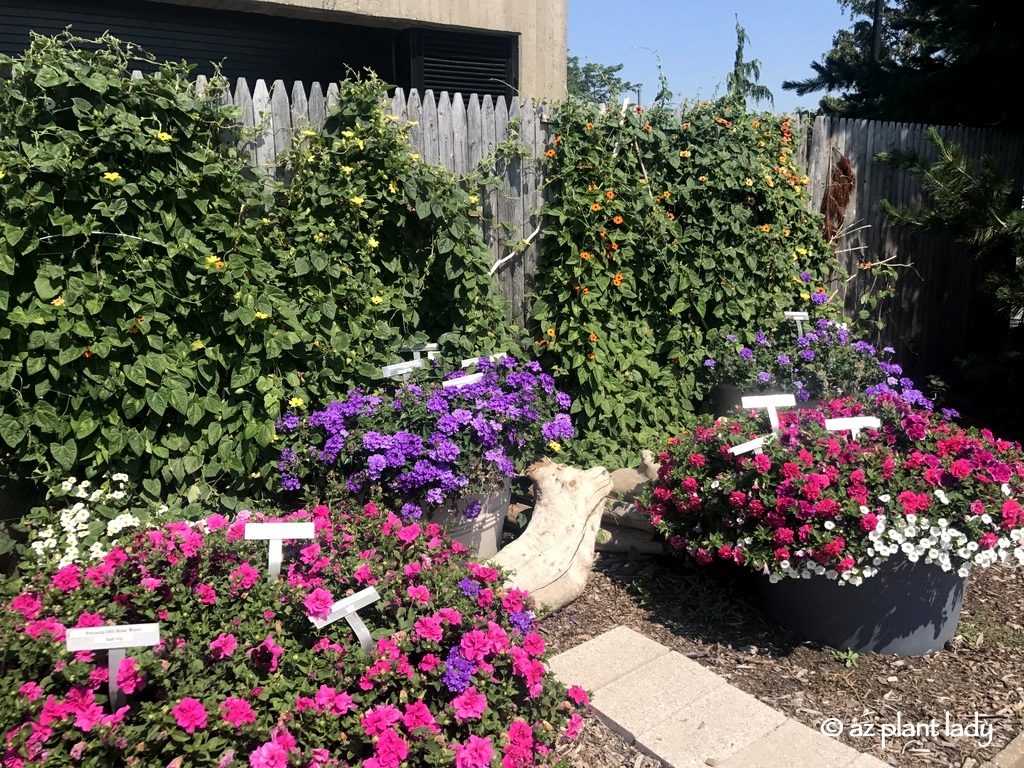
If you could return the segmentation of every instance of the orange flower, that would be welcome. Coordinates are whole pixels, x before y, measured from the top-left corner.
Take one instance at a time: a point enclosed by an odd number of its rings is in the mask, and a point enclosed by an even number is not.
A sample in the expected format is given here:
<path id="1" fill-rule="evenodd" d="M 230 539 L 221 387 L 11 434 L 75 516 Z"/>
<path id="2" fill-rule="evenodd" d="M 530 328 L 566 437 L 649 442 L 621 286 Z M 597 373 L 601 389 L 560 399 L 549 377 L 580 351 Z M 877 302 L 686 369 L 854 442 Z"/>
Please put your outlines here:
<path id="1" fill-rule="evenodd" d="M 594 353 L 588 353 L 587 358 L 589 360 L 593 360 L 596 358 L 595 357 Z"/>
<path id="2" fill-rule="evenodd" d="M 92 349 L 86 348 L 83 352 L 83 357 L 87 359 L 91 357 L 93 354 L 91 350 Z"/>
<path id="3" fill-rule="evenodd" d="M 610 246 L 613 251 L 618 249 L 619 246 L 617 242 L 612 242 Z"/>
<path id="4" fill-rule="evenodd" d="M 588 337 L 590 342 L 594 343 L 597 342 L 598 338 L 597 334 L 593 332 L 591 332 Z"/>
<path id="5" fill-rule="evenodd" d="M 215 261 L 214 266 L 218 269 L 223 269 L 225 266 L 225 262 L 222 260 L 217 259 L 219 260 Z"/>
<path id="6" fill-rule="evenodd" d="M 690 127 L 690 123 L 688 122 L 683 122 L 680 127 L 684 130 L 688 130 Z"/>
<path id="7" fill-rule="evenodd" d="M 604 239 L 605 237 L 606 239 L 606 232 L 605 230 L 601 230 L 599 233 L 600 238 Z"/>
<path id="8" fill-rule="evenodd" d="M 675 219 L 675 214 L 672 212 L 668 212 L 667 216 L 670 221 L 674 221 Z"/>
<path id="9" fill-rule="evenodd" d="M 597 190 L 597 185 L 593 183 L 587 185 L 589 186 L 587 187 L 588 191 L 593 191 Z"/>
<path id="10" fill-rule="evenodd" d="M 603 208 L 602 207 L 600 203 L 595 203 L 591 204 L 591 210 L 595 212 L 599 211 Z"/>
<path id="11" fill-rule="evenodd" d="M 760 126 L 760 121 L 756 119 L 752 121 L 752 127 L 757 128 Z"/>
<path id="12" fill-rule="evenodd" d="M 820 286 L 815 289 L 815 293 L 819 294 L 823 294 L 827 292 L 825 287 L 820 287 Z"/>
<path id="13" fill-rule="evenodd" d="M 612 220 L 614 224 L 619 225 L 620 225 L 624 222 L 624 218 L 620 215 L 616 215 Z"/>
<path id="14" fill-rule="evenodd" d="M 790 230 L 787 228 L 783 228 L 782 233 L 783 237 L 788 237 L 790 234 Z"/>
<path id="15" fill-rule="evenodd" d="M 708 180 L 708 176 L 704 175 L 698 177 L 699 182 L 707 182 Z"/>
<path id="16" fill-rule="evenodd" d="M 606 190 L 605 195 L 606 199 L 611 200 L 615 198 L 615 192 L 612 190 Z"/>
<path id="17" fill-rule="evenodd" d="M 646 131 L 651 132 L 653 131 L 653 127 L 651 124 L 647 124 L 643 127 Z"/>
<path id="18" fill-rule="evenodd" d="M 617 287 L 621 285 L 624 279 L 623 273 L 616 273 L 612 280 L 612 284 Z"/>
<path id="19" fill-rule="evenodd" d="M 553 338 L 555 335 L 555 329 L 553 328 L 548 328 L 546 332 L 548 336 Z"/>
<path id="20" fill-rule="evenodd" d="M 691 154 L 690 150 L 682 150 L 679 152 L 679 156 L 683 158 L 690 158 Z"/>
<path id="21" fill-rule="evenodd" d="M 666 199 L 670 198 L 671 194 L 670 191 L 666 190 L 663 194 L 663 197 Z"/>
<path id="22" fill-rule="evenodd" d="M 732 123 L 724 118 L 722 117 L 716 117 L 715 122 L 719 125 L 726 127 L 731 127 Z"/>
<path id="23" fill-rule="evenodd" d="M 557 134 L 554 138 L 554 142 L 557 144 L 562 142 L 562 136 Z"/>
<path id="24" fill-rule="evenodd" d="M 545 154 L 548 158 L 552 158 L 555 157 L 556 153 L 554 149 L 548 149 Z"/>
<path id="25" fill-rule="evenodd" d="M 592 122 L 587 122 L 585 126 L 586 130 L 588 131 L 592 131 L 594 126 Z"/>
<path id="26" fill-rule="evenodd" d="M 760 226 L 761 231 L 767 233 L 771 231 L 771 226 L 768 224 L 764 224 Z"/>
<path id="27" fill-rule="evenodd" d="M 590 259 L 592 254 L 588 251 L 582 251 L 580 254 L 580 258 L 586 261 Z"/>
<path id="28" fill-rule="evenodd" d="M 588 295 L 590 292 L 589 288 L 585 287 L 582 290 L 582 295 Z"/>
<path id="29" fill-rule="evenodd" d="M 872 268 L 872 262 L 868 261 L 866 262 L 860 262 L 858 266 L 860 270 L 867 270 Z"/>

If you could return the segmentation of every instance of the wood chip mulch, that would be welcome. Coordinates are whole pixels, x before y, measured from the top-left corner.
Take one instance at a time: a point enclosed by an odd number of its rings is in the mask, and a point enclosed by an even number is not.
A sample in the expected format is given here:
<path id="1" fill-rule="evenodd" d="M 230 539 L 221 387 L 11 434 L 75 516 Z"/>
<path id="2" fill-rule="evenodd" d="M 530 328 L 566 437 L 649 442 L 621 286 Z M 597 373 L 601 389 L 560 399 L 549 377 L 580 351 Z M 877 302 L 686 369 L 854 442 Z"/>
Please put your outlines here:
<path id="1" fill-rule="evenodd" d="M 1024 567 L 1000 566 L 974 571 L 969 580 L 958 634 L 945 651 L 921 658 L 864 654 L 846 661 L 830 649 L 802 642 L 761 613 L 748 582 L 733 575 L 692 568 L 673 558 L 600 554 L 583 596 L 540 622 L 540 629 L 554 654 L 623 624 L 701 663 L 769 705 L 817 730 L 823 718 L 839 718 L 847 727 L 841 739 L 850 746 L 900 768 L 980 768 L 1024 730 Z M 565 752 L 572 765 L 593 768 L 656 768 L 662 764 L 627 744 L 591 716 L 579 741 Z M 952 725 L 978 724 L 991 730 L 991 739 L 946 734 L 946 712 Z M 918 725 L 918 736 L 888 737 L 883 748 L 879 734 L 882 724 Z M 852 724 L 875 724 L 873 735 L 860 725 L 861 735 L 850 735 Z"/>

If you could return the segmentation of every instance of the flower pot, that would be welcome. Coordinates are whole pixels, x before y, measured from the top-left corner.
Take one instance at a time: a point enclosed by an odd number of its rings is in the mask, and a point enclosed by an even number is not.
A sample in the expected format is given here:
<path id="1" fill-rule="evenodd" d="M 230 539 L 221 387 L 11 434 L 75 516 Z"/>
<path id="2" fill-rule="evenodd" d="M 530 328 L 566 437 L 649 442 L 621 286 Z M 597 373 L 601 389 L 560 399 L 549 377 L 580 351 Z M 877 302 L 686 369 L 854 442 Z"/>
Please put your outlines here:
<path id="1" fill-rule="evenodd" d="M 484 559 L 494 556 L 499 548 L 504 523 L 511 500 L 511 485 L 506 478 L 500 486 L 488 493 L 474 494 L 463 497 L 452 507 L 440 508 L 433 513 L 432 520 L 442 526 L 450 537 L 462 543 L 479 559 Z M 466 518 L 465 510 L 474 502 L 479 502 L 481 506 L 480 514 L 473 518 Z"/>
<path id="2" fill-rule="evenodd" d="M 800 578 L 785 578 L 773 584 L 765 575 L 758 580 L 758 591 L 762 608 L 776 621 L 806 639 L 839 649 L 913 656 L 939 651 L 954 636 L 959 621 L 967 578 L 921 561 L 912 563 L 900 556 L 884 561 L 877 573 L 858 586 L 841 585 L 824 577 Z"/>

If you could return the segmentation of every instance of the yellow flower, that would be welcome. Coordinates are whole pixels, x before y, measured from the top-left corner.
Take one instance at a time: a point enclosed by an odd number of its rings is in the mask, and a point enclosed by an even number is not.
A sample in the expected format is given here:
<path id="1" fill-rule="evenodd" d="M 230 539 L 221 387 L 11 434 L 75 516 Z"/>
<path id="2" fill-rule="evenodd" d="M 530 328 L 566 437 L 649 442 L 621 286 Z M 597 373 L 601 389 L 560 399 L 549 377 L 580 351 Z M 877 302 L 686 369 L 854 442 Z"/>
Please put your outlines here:
<path id="1" fill-rule="evenodd" d="M 410 155 L 410 159 L 414 162 L 418 162 L 421 158 L 420 154 L 418 153 L 411 153 Z"/>
<path id="2" fill-rule="evenodd" d="M 53 306 L 58 307 L 64 306 L 65 302 L 62 296 L 58 296 L 50 302 Z"/>
<path id="3" fill-rule="evenodd" d="M 797 247 L 795 252 L 799 255 L 803 256 L 808 254 L 808 250 L 806 248 L 802 247 Z"/>
<path id="4" fill-rule="evenodd" d="M 683 158 L 690 158 L 692 153 L 688 150 L 683 150 L 679 152 L 679 156 Z"/>
<path id="5" fill-rule="evenodd" d="M 343 165 L 339 169 L 343 174 L 347 175 L 352 173 L 353 169 L 351 166 Z"/>
<path id="6" fill-rule="evenodd" d="M 745 179 L 745 183 L 748 187 L 753 186 L 754 183 L 752 179 L 753 178 L 747 178 Z"/>
<path id="7" fill-rule="evenodd" d="M 376 248 L 379 246 L 379 242 L 374 236 L 370 236 L 367 241 L 368 246 L 372 248 Z"/>
<path id="8" fill-rule="evenodd" d="M 4 179 L 6 177 L 6 173 L 5 169 L 1 168 L 0 169 L 0 180 Z"/>
<path id="9" fill-rule="evenodd" d="M 761 231 L 767 233 L 771 231 L 771 225 L 769 224 L 764 224 L 760 226 Z"/>
<path id="10" fill-rule="evenodd" d="M 270 315 L 261 311 L 257 311 L 256 313 L 255 311 L 255 318 L 263 320 L 267 319 L 271 316 Z"/>
<path id="11" fill-rule="evenodd" d="M 211 266 L 217 261 L 217 257 L 213 256 L 207 256 L 205 260 L 207 266 Z"/>
<path id="12" fill-rule="evenodd" d="M 114 171 L 112 172 L 106 172 L 102 174 L 103 179 L 110 182 L 115 182 L 121 179 L 119 172 Z"/>
<path id="13" fill-rule="evenodd" d="M 364 201 L 364 198 L 360 196 L 354 196 L 349 199 L 354 205 L 361 206 Z"/>
<path id="14" fill-rule="evenodd" d="M 398 186 L 395 180 L 391 180 L 389 183 L 389 191 L 393 194 L 398 194 Z"/>
<path id="15" fill-rule="evenodd" d="M 305 401 L 299 397 L 292 397 L 288 403 L 289 407 L 297 409 L 301 409 L 305 406 Z"/>
<path id="16" fill-rule="evenodd" d="M 805 300 L 809 300 L 810 298 L 810 294 L 806 292 L 801 292 L 800 295 L 801 299 Z"/>
<path id="17" fill-rule="evenodd" d="M 311 138 L 316 136 L 315 132 L 307 129 L 302 132 L 302 135 L 307 138 Z"/>
<path id="18" fill-rule="evenodd" d="M 264 217 L 261 219 L 261 223 L 266 226 L 270 225 L 271 221 L 268 217 Z"/>
<path id="19" fill-rule="evenodd" d="M 351 138 L 355 135 L 353 131 L 351 130 L 344 130 L 341 135 L 346 138 Z"/>
<path id="20" fill-rule="evenodd" d="M 378 295 L 374 295 L 376 296 L 372 296 L 370 300 L 372 304 L 376 305 L 380 305 L 383 301 L 382 297 Z"/>
<path id="21" fill-rule="evenodd" d="M 546 332 L 549 337 L 554 337 L 556 333 L 554 328 L 548 328 Z"/>
<path id="22" fill-rule="evenodd" d="M 708 180 L 708 176 L 704 175 L 702 175 L 697 178 L 701 182 L 707 182 Z"/>
<path id="23" fill-rule="evenodd" d="M 165 143 L 171 141 L 173 137 L 169 133 L 162 131 L 158 131 L 155 135 L 158 140 Z"/>
<path id="24" fill-rule="evenodd" d="M 473 205 L 475 205 L 479 203 L 479 196 L 475 194 L 471 194 L 470 196 L 469 194 L 469 202 Z"/>
<path id="25" fill-rule="evenodd" d="M 191 347 L 192 351 L 198 351 L 204 348 L 204 344 L 201 340 L 197 340 L 192 343 Z"/>
<path id="26" fill-rule="evenodd" d="M 562 448 L 559 442 L 553 440 L 548 442 L 548 446 L 552 451 L 556 453 L 561 452 Z"/>

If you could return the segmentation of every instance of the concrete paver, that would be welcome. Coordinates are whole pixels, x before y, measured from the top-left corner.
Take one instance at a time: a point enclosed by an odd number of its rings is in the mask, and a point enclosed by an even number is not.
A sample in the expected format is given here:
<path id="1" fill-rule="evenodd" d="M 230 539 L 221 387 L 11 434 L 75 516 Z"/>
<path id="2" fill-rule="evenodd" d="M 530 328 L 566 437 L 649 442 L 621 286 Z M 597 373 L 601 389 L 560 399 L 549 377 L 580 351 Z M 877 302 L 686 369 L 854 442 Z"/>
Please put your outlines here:
<path id="1" fill-rule="evenodd" d="M 618 627 L 552 658 L 549 665 L 563 683 L 580 685 L 590 690 L 592 706 L 599 717 L 624 738 L 673 768 L 788 768 L 798 765 L 820 768 L 887 768 L 886 764 L 823 735 L 757 700 L 700 664 L 657 643 L 627 627 Z"/>
<path id="2" fill-rule="evenodd" d="M 627 627 L 619 626 L 554 657 L 550 662 L 550 667 L 560 679 L 568 685 L 575 684 L 594 691 L 652 661 L 660 656 L 668 654 L 670 650 Z"/>

